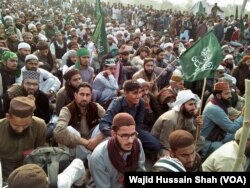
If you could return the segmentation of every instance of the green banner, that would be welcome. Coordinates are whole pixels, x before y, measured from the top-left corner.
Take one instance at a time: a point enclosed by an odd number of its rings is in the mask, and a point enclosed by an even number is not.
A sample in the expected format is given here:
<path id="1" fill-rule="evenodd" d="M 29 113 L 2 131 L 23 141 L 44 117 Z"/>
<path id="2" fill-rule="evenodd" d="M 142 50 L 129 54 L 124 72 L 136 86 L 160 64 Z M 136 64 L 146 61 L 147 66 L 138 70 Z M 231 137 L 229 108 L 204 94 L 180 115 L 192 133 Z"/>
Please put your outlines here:
<path id="1" fill-rule="evenodd" d="M 190 48 L 180 56 L 180 63 L 182 67 L 184 73 L 183 78 L 185 81 L 189 81 L 189 82 L 198 80 L 202 80 L 206 77 L 210 78 L 214 76 L 214 72 L 220 64 L 223 58 L 222 51 L 217 39 L 213 32 L 214 31 L 208 31 L 203 37 L 193 44 L 191 48 Z"/>

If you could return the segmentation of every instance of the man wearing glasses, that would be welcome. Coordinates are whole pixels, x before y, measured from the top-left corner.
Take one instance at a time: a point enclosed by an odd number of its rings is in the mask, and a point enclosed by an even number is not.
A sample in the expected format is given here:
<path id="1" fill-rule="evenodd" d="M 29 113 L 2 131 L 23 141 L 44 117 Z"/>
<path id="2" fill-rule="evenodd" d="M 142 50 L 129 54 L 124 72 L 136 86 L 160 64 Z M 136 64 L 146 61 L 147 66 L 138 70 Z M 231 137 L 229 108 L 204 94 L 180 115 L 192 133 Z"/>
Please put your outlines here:
<path id="1" fill-rule="evenodd" d="M 134 171 L 145 171 L 145 158 L 141 142 L 137 139 L 136 124 L 135 120 L 130 114 L 126 113 L 119 113 L 114 116 L 112 124 L 111 138 L 99 144 L 93 152 L 89 160 L 89 168 L 91 175 L 91 179 L 89 183 L 89 187 L 115 187 L 117 188 L 124 187 L 124 173 Z"/>

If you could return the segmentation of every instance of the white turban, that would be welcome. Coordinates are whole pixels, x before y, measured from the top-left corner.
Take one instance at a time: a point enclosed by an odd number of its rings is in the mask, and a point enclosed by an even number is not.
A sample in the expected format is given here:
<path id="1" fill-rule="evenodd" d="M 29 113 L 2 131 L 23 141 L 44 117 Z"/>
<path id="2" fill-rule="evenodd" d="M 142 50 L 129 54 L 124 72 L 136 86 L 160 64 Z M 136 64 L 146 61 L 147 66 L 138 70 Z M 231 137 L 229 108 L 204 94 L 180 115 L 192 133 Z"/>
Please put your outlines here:
<path id="1" fill-rule="evenodd" d="M 177 95 L 177 96 L 173 109 L 176 111 L 180 111 L 181 106 L 188 101 L 192 99 L 195 100 L 196 100 L 196 98 L 195 94 L 193 94 L 191 90 L 181 90 L 183 91 L 179 91 Z"/>

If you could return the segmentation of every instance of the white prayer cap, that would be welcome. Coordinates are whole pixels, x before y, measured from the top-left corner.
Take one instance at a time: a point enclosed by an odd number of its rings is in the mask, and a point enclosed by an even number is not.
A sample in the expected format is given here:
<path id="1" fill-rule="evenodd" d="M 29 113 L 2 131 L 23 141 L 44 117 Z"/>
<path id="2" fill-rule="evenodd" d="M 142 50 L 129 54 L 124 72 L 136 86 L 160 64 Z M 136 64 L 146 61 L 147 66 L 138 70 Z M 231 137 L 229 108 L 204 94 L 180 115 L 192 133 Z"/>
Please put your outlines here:
<path id="1" fill-rule="evenodd" d="M 9 19 L 13 21 L 13 17 L 12 17 L 8 15 L 6 15 L 3 19 L 5 22 L 8 18 Z"/>
<path id="2" fill-rule="evenodd" d="M 218 65 L 220 66 L 215 70 L 225 70 L 225 69 L 222 65 Z"/>
<path id="3" fill-rule="evenodd" d="M 38 57 L 37 56 L 33 54 L 30 54 L 25 57 L 25 62 L 29 61 L 30 60 L 38 60 Z"/>
<path id="4" fill-rule="evenodd" d="M 233 55 L 229 54 L 227 54 L 224 59 L 223 61 L 230 59 L 233 59 Z"/>
<path id="5" fill-rule="evenodd" d="M 196 98 L 195 94 L 193 94 L 191 90 L 181 90 L 183 91 L 179 91 L 177 95 L 177 96 L 173 109 L 176 111 L 180 111 L 181 106 L 188 101 L 192 99 L 195 100 L 196 100 Z"/>
<path id="6" fill-rule="evenodd" d="M 31 47 L 28 43 L 24 42 L 22 42 L 18 44 L 18 50 L 24 48 L 32 49 L 31 48 Z"/>
<path id="7" fill-rule="evenodd" d="M 141 32 L 139 28 L 138 28 L 136 29 L 135 30 L 136 35 L 137 34 Z"/>
<path id="8" fill-rule="evenodd" d="M 163 49 L 165 49 L 169 47 L 173 48 L 173 43 L 165 43 Z"/>

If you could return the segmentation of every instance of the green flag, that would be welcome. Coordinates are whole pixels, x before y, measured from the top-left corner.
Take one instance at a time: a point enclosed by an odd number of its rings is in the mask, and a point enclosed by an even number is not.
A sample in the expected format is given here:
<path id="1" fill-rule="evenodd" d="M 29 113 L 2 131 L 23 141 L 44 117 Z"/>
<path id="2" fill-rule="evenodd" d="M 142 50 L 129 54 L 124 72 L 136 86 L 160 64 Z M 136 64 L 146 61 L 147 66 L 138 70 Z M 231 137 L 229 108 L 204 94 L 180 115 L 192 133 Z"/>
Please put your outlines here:
<path id="1" fill-rule="evenodd" d="M 239 19 L 238 18 L 238 5 L 236 5 L 235 20 Z"/>
<path id="2" fill-rule="evenodd" d="M 203 17 L 201 18 L 205 18 L 205 8 L 203 6 L 201 0 L 199 3 L 199 8 L 197 14 L 197 15 Z"/>
<path id="3" fill-rule="evenodd" d="M 107 39 L 107 34 L 106 34 L 104 18 L 102 15 L 99 19 L 94 32 L 92 37 L 92 41 L 95 43 L 96 47 L 98 50 L 98 54 L 99 58 L 103 56 L 104 54 L 108 53 L 109 49 Z"/>
<path id="4" fill-rule="evenodd" d="M 245 29 L 244 22 L 241 16 L 240 21 L 240 38 L 242 41 Z"/>
<path id="5" fill-rule="evenodd" d="M 100 2 L 100 0 L 96 0 L 95 7 L 95 17 L 98 22 L 99 20 L 100 16 L 101 18 L 102 12 Z"/>
<path id="6" fill-rule="evenodd" d="M 183 79 L 190 82 L 193 81 L 202 80 L 206 77 L 210 78 L 214 76 L 214 70 L 216 70 L 222 60 L 223 56 L 222 55 L 222 51 L 217 39 L 213 31 L 208 31 L 203 37 L 193 44 L 193 46 L 183 53 L 180 57 L 180 63 L 184 72 Z"/>

